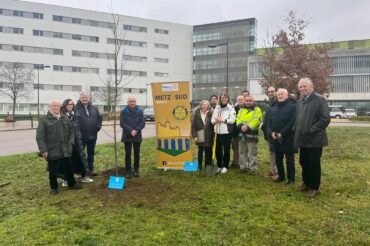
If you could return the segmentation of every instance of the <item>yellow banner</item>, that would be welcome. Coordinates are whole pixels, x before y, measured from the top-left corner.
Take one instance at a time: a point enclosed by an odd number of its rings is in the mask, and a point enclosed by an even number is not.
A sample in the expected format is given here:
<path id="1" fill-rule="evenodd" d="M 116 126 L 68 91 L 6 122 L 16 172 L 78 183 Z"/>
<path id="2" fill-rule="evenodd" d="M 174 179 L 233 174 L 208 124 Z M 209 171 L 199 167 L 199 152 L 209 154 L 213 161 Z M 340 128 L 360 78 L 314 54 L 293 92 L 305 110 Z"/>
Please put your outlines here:
<path id="1" fill-rule="evenodd" d="M 191 138 L 190 105 L 189 82 L 165 82 L 161 83 L 151 83 L 155 117 L 157 144 L 157 167 L 164 169 L 183 169 L 185 162 L 192 161 Z"/>

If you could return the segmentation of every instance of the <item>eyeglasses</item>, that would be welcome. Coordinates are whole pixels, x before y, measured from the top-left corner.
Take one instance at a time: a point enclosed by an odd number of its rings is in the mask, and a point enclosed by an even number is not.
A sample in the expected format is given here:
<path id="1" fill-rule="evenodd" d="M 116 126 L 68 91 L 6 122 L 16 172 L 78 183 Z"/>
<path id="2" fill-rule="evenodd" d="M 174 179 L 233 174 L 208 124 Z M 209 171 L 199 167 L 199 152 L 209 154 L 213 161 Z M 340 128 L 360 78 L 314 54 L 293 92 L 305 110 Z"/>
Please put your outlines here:
<path id="1" fill-rule="evenodd" d="M 268 91 L 268 93 L 275 93 L 275 91 Z"/>
<path id="2" fill-rule="evenodd" d="M 74 106 L 73 102 L 72 104 L 70 103 L 66 105 L 70 106 Z"/>

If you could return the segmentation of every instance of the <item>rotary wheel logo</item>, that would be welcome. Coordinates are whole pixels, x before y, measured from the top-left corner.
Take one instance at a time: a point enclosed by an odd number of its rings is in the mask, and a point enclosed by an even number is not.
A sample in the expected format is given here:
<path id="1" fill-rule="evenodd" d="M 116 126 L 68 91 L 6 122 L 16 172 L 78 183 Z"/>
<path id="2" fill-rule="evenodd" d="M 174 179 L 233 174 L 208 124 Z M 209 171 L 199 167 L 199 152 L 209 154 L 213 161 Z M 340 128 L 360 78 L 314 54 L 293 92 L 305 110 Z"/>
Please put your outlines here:
<path id="1" fill-rule="evenodd" d="M 173 109 L 173 115 L 175 118 L 175 119 L 179 120 L 183 120 L 187 117 L 188 113 L 187 109 L 185 107 L 181 106 L 178 106 Z"/>

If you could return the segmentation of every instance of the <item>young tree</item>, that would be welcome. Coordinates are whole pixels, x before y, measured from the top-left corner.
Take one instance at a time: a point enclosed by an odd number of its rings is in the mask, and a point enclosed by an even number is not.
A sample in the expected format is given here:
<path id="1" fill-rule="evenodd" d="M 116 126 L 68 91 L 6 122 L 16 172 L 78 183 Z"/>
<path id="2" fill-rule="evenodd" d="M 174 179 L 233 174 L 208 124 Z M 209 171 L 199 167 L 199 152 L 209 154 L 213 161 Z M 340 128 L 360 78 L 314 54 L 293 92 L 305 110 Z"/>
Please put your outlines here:
<path id="1" fill-rule="evenodd" d="M 304 30 L 309 25 L 309 21 L 305 19 L 296 17 L 294 12 L 291 10 L 285 20 L 288 25 L 288 31 L 281 30 L 272 36 L 271 45 L 265 49 L 265 53 L 262 58 L 261 70 L 262 78 L 260 84 L 265 88 L 272 86 L 286 88 L 289 92 L 294 94 L 299 98 L 299 93 L 297 85 L 301 77 L 310 77 L 314 83 L 315 91 L 320 94 L 327 95 L 330 91 L 330 82 L 329 77 L 333 70 L 333 64 L 332 60 L 328 55 L 329 45 L 307 45 L 303 43 L 305 34 Z"/>
<path id="2" fill-rule="evenodd" d="M 107 120 L 109 121 L 111 116 L 114 112 L 113 109 L 115 94 L 115 85 L 112 76 L 108 76 L 106 80 L 101 80 L 101 81 L 104 85 L 103 87 L 99 87 L 97 90 L 92 93 L 93 98 L 100 101 L 104 102 L 108 109 L 108 118 Z M 119 87 L 117 102 L 119 102 L 121 98 L 122 91 Z"/>
<path id="3" fill-rule="evenodd" d="M 15 110 L 18 99 L 24 98 L 28 98 L 31 93 L 33 88 L 34 76 L 32 69 L 27 69 L 23 68 L 20 64 L 14 63 L 16 64 L 10 64 L 5 66 L 0 69 L 0 93 L 8 97 L 12 100 L 13 106 L 12 114 L 13 120 L 13 127 L 14 129 L 15 115 Z"/>

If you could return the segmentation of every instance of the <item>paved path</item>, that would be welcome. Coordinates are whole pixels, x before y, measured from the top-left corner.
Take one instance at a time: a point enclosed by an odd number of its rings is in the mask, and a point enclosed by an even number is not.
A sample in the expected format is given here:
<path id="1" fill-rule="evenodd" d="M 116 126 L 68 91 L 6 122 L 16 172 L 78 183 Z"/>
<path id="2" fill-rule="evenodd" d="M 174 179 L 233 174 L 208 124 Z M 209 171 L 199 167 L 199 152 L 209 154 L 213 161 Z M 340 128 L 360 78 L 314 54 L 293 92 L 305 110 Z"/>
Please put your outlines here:
<path id="1" fill-rule="evenodd" d="M 14 154 L 33 152 L 39 151 L 38 150 L 35 138 L 36 136 L 36 129 L 30 129 L 28 130 L 0 131 L 0 156 L 4 156 Z M 98 144 L 107 143 L 113 143 L 113 125 L 104 125 L 102 129 L 98 135 Z M 153 122 L 147 122 L 145 127 L 143 131 L 143 138 L 151 137 L 155 136 L 155 126 Z M 120 141 L 122 132 L 122 130 L 118 124 L 117 129 L 117 140 Z"/>

